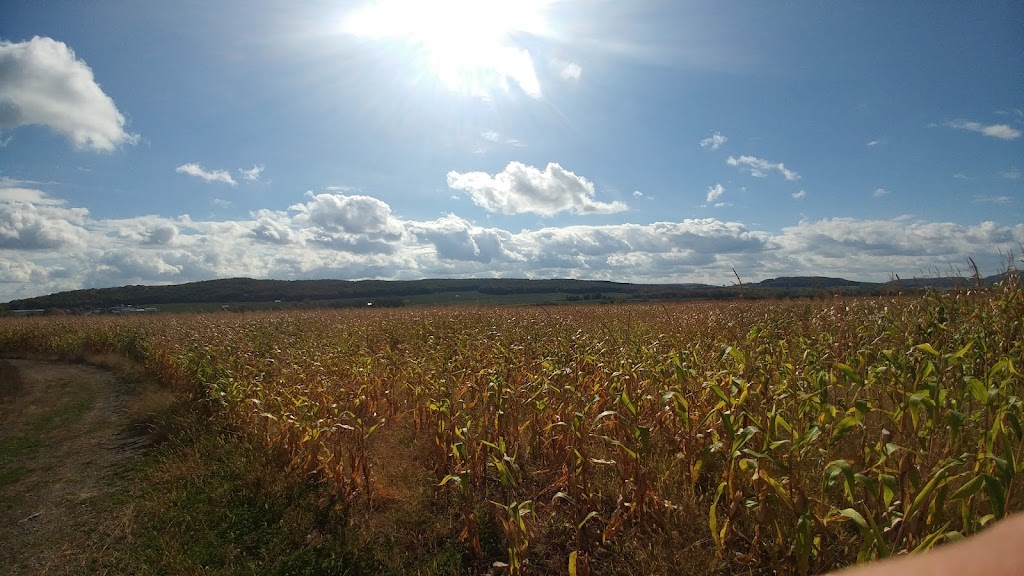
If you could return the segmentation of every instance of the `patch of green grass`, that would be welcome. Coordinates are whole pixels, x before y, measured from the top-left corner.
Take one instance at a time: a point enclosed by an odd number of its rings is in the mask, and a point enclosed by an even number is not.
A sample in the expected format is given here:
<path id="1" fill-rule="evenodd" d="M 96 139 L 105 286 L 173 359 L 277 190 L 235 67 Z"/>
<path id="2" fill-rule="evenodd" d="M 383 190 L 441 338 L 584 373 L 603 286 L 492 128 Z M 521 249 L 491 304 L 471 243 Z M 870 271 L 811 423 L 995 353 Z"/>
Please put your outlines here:
<path id="1" fill-rule="evenodd" d="M 28 432 L 37 434 L 51 431 L 81 418 L 92 408 L 95 399 L 91 397 L 68 398 L 56 407 L 30 421 L 25 427 Z"/>
<path id="2" fill-rule="evenodd" d="M 102 557 L 93 558 L 88 568 L 94 572 L 145 574 L 173 573 L 299 575 L 454 574 L 477 573 L 479 566 L 471 566 L 455 529 L 442 511 L 423 510 L 424 500 L 400 501 L 368 511 L 363 505 L 345 514 L 323 485 L 298 479 L 267 451 L 221 429 L 200 406 L 182 404 L 172 417 L 170 438 L 137 461 L 115 481 L 127 487 L 93 506 L 111 513 L 115 524 L 132 526 L 128 534 L 110 535 Z M 432 491 L 434 485 L 427 483 L 422 489 Z"/>
<path id="3" fill-rule="evenodd" d="M 0 439 L 0 469 L 4 469 L 9 465 L 26 457 L 39 448 L 39 440 L 34 436 L 18 435 Z"/>

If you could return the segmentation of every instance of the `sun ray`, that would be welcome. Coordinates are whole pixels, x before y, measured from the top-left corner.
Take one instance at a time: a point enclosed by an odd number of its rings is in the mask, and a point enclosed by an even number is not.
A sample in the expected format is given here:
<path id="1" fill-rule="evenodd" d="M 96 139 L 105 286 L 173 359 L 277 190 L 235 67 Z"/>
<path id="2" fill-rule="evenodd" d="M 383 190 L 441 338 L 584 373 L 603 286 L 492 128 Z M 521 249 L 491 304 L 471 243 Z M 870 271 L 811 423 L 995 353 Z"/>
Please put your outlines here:
<path id="1" fill-rule="evenodd" d="M 519 34 L 541 35 L 546 31 L 545 8 L 547 1 L 475 0 L 439 0 L 432 2 L 413 0 L 381 0 L 351 14 L 343 21 L 344 32 L 355 36 L 383 40 L 395 40 L 414 50 L 415 62 L 435 77 L 449 90 L 470 96 L 489 97 L 498 90 L 508 91 L 513 85 L 532 97 L 541 96 L 541 88 L 530 52 L 516 43 L 515 36 Z"/>

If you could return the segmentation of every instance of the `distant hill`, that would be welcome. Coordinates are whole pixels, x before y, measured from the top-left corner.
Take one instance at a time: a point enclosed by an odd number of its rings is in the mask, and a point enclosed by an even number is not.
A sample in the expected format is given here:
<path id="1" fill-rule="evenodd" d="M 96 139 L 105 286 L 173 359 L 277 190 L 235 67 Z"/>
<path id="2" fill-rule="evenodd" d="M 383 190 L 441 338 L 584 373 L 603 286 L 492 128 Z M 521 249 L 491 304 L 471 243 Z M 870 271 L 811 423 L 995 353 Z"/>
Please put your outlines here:
<path id="1" fill-rule="evenodd" d="M 365 280 L 357 281 L 333 280 L 263 280 L 244 278 L 230 278 L 161 286 L 132 285 L 112 288 L 74 290 L 33 298 L 12 301 L 3 307 L 9 309 L 84 309 L 107 308 L 128 304 L 138 306 L 157 306 L 169 304 L 188 304 L 307 303 L 325 302 L 340 305 L 377 301 L 383 305 L 403 305 L 408 298 L 415 298 L 417 302 L 429 303 L 434 295 L 440 301 L 452 301 L 440 296 L 458 294 L 491 296 L 522 295 L 551 295 L 547 302 L 589 300 L 586 296 L 605 299 L 661 300 L 802 297 L 830 294 L 871 295 L 928 288 L 948 288 L 971 285 L 972 280 L 965 278 L 904 279 L 882 283 L 860 282 L 831 277 L 802 276 L 774 278 L 742 285 L 716 286 L 701 284 L 637 284 L 603 281 L 564 279 L 431 279 L 404 281 Z M 982 279 L 990 285 L 1006 277 L 1006 273 Z"/>
<path id="2" fill-rule="evenodd" d="M 817 288 L 856 287 L 877 287 L 882 285 L 879 283 L 857 282 L 840 278 L 822 277 L 815 276 L 813 277 L 782 277 L 771 279 L 767 279 L 755 284 L 757 286 L 775 288 Z"/>

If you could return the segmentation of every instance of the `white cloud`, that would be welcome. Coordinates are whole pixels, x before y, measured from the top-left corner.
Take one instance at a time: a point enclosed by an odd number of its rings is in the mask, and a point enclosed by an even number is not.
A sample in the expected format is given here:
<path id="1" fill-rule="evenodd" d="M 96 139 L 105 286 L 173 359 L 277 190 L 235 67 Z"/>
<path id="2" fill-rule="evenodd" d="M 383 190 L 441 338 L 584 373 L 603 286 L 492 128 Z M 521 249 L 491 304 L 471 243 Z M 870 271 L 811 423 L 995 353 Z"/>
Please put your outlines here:
<path id="1" fill-rule="evenodd" d="M 561 78 L 568 80 L 578 81 L 581 77 L 583 71 L 581 66 L 574 62 L 570 62 L 558 61 L 557 64 Z"/>
<path id="2" fill-rule="evenodd" d="M 251 230 L 251 237 L 258 241 L 282 245 L 296 243 L 303 243 L 300 233 L 292 228 L 289 216 L 285 213 L 260 210 L 252 216 L 256 218 Z"/>
<path id="3" fill-rule="evenodd" d="M 85 208 L 67 208 L 50 204 L 36 204 L 19 201 L 0 203 L 0 249 L 53 249 L 84 246 L 86 232 L 82 227 L 88 214 Z"/>
<path id="4" fill-rule="evenodd" d="M 213 205 L 219 208 L 228 208 L 232 206 L 232 202 L 219 198 L 214 198 L 210 201 Z"/>
<path id="5" fill-rule="evenodd" d="M 792 193 L 791 196 L 793 199 L 800 200 L 804 199 L 807 195 L 805 190 L 799 190 L 799 191 Z"/>
<path id="6" fill-rule="evenodd" d="M 230 173 L 225 170 L 206 170 L 201 165 L 194 163 L 187 163 L 176 168 L 176 172 L 181 173 L 200 178 L 208 182 L 221 182 L 235 187 L 238 183 L 233 179 Z"/>
<path id="7" fill-rule="evenodd" d="M 0 301 L 83 287 L 179 282 L 228 277 L 282 278 L 407 279 L 441 277 L 587 278 L 641 282 L 706 282 L 720 285 L 729 283 L 734 268 L 749 281 L 785 275 L 826 275 L 885 282 L 892 271 L 906 278 L 973 257 L 986 274 L 1000 271 L 1000 251 L 1019 250 L 1018 242 L 1024 242 L 1024 224 L 1006 226 L 987 221 L 971 225 L 900 218 L 884 220 L 837 218 L 800 222 L 774 233 L 753 229 L 746 224 L 709 218 L 634 224 L 554 226 L 513 231 L 478 225 L 452 213 L 428 222 L 398 218 L 386 203 L 369 195 L 308 194 L 302 202 L 285 211 L 258 210 L 236 220 L 194 220 L 186 215 L 170 218 L 152 215 L 123 219 L 93 219 L 84 208 L 0 201 Z"/>
<path id="8" fill-rule="evenodd" d="M 402 238 L 403 228 L 399 220 L 393 216 L 389 205 L 378 199 L 366 195 L 315 194 L 307 192 L 308 202 L 291 206 L 289 210 L 297 213 L 293 220 L 300 226 L 309 227 L 310 241 L 335 250 L 352 253 L 383 254 L 396 252 L 396 243 Z"/>
<path id="9" fill-rule="evenodd" d="M 158 216 L 149 215 L 120 220 L 105 220 L 102 226 L 93 228 L 99 231 L 103 231 L 114 237 L 133 245 L 144 245 L 165 246 L 174 243 L 179 233 L 179 224 L 172 220 Z"/>
<path id="10" fill-rule="evenodd" d="M 318 194 L 307 192 L 308 202 L 291 206 L 290 210 L 298 212 L 297 222 L 306 223 L 326 231 L 356 234 L 396 234 L 399 228 L 391 214 L 390 206 L 379 199 L 364 195 Z"/>
<path id="11" fill-rule="evenodd" d="M 878 145 L 880 142 L 877 140 L 872 140 L 868 142 L 867 141 L 866 146 L 871 147 Z"/>
<path id="12" fill-rule="evenodd" d="M 728 138 L 716 131 L 711 136 L 700 141 L 700 146 L 703 148 L 709 148 L 716 151 L 718 149 L 727 142 Z"/>
<path id="13" fill-rule="evenodd" d="M 977 122 L 962 120 L 956 120 L 945 123 L 945 125 L 950 128 L 976 132 L 991 137 L 1007 140 L 1012 140 L 1021 137 L 1021 131 L 1006 124 L 985 125 Z"/>
<path id="14" fill-rule="evenodd" d="M 504 136 L 500 133 L 494 130 L 483 130 L 480 134 L 481 139 L 493 144 L 505 144 L 517 147 L 524 147 L 525 145 L 520 140 L 513 138 Z M 482 147 L 478 152 L 482 153 L 487 151 L 486 147 Z"/>
<path id="15" fill-rule="evenodd" d="M 988 204 L 1005 205 L 1012 203 L 1013 199 L 1008 196 L 977 195 L 972 199 L 976 203 Z"/>
<path id="16" fill-rule="evenodd" d="M 814 222 L 804 221 L 795 226 L 785 228 L 777 238 L 782 251 L 798 259 L 804 251 L 827 271 L 841 271 L 847 266 L 846 277 L 854 276 L 858 270 L 874 269 L 878 273 L 888 265 L 894 270 L 915 274 L 929 266 L 942 266 L 949 262 L 962 262 L 969 256 L 986 261 L 991 271 L 998 266 L 998 251 L 1014 249 L 1014 244 L 1024 239 L 1024 224 L 1008 227 L 992 222 L 984 222 L 974 225 L 902 219 L 884 220 L 864 220 L 849 218 L 832 218 Z"/>
<path id="17" fill-rule="evenodd" d="M 256 182 L 260 182 L 261 175 L 264 170 L 264 165 L 255 165 L 250 169 L 238 169 L 239 172 L 244 180 Z"/>
<path id="18" fill-rule="evenodd" d="M 738 158 L 729 156 L 727 160 L 727 164 L 734 167 L 739 167 L 748 170 L 752 176 L 762 178 L 767 177 L 769 171 L 776 171 L 782 175 L 787 181 L 794 181 L 800 179 L 799 174 L 786 168 L 783 163 L 775 163 L 753 156 L 745 155 Z"/>
<path id="19" fill-rule="evenodd" d="M 17 43 L 0 40 L 0 130 L 13 130 L 21 126 L 32 125 L 46 126 L 66 137 L 78 148 L 86 148 L 98 151 L 111 151 L 124 144 L 134 144 L 139 136 L 125 132 L 125 119 L 112 100 L 96 82 L 91 69 L 65 43 L 38 36 L 28 41 Z"/>
<path id="20" fill-rule="evenodd" d="M 706 199 L 706 204 L 711 204 L 721 197 L 725 193 L 725 189 L 720 183 L 717 183 L 713 186 L 709 187 L 707 192 Z"/>
<path id="21" fill-rule="evenodd" d="M 636 190 L 631 194 L 636 198 L 642 198 L 646 196 L 641 192 L 642 191 Z"/>
<path id="22" fill-rule="evenodd" d="M 0 198 L 0 202 L 21 202 L 30 203 L 36 205 L 61 205 L 66 203 L 62 200 L 50 197 L 47 193 L 37 189 L 14 186 L 13 187 L 0 187 Z M 0 186 L 4 183 L 0 182 Z"/>
<path id="23" fill-rule="evenodd" d="M 876 188 L 872 194 L 873 197 L 878 198 L 886 196 L 890 194 L 890 191 L 884 188 Z"/>
<path id="24" fill-rule="evenodd" d="M 11 284 L 36 284 L 45 280 L 48 276 L 47 271 L 44 267 L 29 261 L 17 261 L 4 259 L 6 260 L 0 260 L 0 283 Z"/>
<path id="25" fill-rule="evenodd" d="M 503 171 L 492 176 L 483 172 L 460 173 L 452 170 L 447 175 L 448 187 L 468 193 L 475 204 L 490 212 L 509 214 L 536 213 L 545 216 L 551 216 L 564 211 L 580 214 L 621 212 L 628 209 L 625 203 L 617 201 L 606 203 L 595 200 L 595 187 L 590 181 L 563 168 L 558 163 L 549 163 L 543 171 L 519 162 L 510 162 Z"/>
<path id="26" fill-rule="evenodd" d="M 1015 181 L 1021 179 L 1022 173 L 1020 169 L 1015 167 L 1008 170 L 999 172 L 999 176 L 1006 179 Z"/>
<path id="27" fill-rule="evenodd" d="M 952 177 L 955 179 L 964 180 L 969 180 L 970 178 L 967 174 L 961 171 L 959 171 L 954 173 Z"/>
<path id="28" fill-rule="evenodd" d="M 438 259 L 453 261 L 470 261 L 482 263 L 523 261 L 525 257 L 511 251 L 508 245 L 512 243 L 513 237 L 511 233 L 498 229 L 487 229 L 476 226 L 452 213 L 437 220 L 429 222 L 411 222 L 407 224 L 409 232 L 414 237 L 432 244 Z"/>

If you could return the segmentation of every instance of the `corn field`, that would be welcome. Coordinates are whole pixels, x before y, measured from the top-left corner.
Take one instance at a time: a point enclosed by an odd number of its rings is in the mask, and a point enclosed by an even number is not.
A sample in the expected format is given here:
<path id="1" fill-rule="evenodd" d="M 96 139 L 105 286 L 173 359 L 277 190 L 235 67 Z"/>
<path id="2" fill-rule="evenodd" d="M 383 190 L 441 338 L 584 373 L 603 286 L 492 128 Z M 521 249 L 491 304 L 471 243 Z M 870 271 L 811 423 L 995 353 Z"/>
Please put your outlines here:
<path id="1" fill-rule="evenodd" d="M 1024 468 L 1024 406 L 1020 397 L 1024 359 L 1024 288 L 1013 277 L 994 288 L 903 297 L 631 305 L 318 311 L 128 317 L 50 317 L 0 320 L 0 353 L 70 356 L 96 352 L 121 354 L 140 363 L 167 385 L 214 404 L 225 425 L 274 452 L 288 473 L 323 485 L 338 507 L 386 512 L 396 491 L 387 464 L 400 453 L 428 476 L 436 509 L 442 510 L 464 552 L 468 572 L 497 563 L 509 574 L 649 572 L 706 573 L 817 573 L 872 559 L 922 551 L 966 536 L 1024 507 L 1024 489 L 1017 480 Z M 490 525 L 500 537 L 497 551 L 481 539 Z"/>

